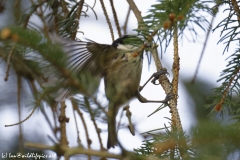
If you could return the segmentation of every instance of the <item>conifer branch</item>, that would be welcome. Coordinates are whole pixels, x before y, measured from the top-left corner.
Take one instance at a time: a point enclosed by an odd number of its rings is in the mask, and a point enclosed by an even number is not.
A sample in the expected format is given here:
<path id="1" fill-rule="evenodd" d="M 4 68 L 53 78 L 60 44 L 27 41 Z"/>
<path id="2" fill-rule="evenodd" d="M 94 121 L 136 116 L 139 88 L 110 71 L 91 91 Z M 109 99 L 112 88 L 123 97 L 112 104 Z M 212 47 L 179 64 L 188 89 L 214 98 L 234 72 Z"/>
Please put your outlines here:
<path id="1" fill-rule="evenodd" d="M 214 108 L 216 111 L 220 111 L 222 108 L 222 106 L 226 98 L 229 91 L 229 89 L 233 82 L 236 77 L 236 75 L 237 77 L 240 71 L 240 66 L 236 68 L 232 76 L 229 81 L 227 86 L 223 93 L 222 97 L 220 101 Z"/>
<path id="2" fill-rule="evenodd" d="M 177 108 L 177 102 L 173 102 L 176 101 L 171 99 L 169 103 L 172 114 L 173 127 L 174 126 L 176 126 L 180 132 L 181 130 L 182 132 L 182 127 L 179 115 Z M 175 70 L 177 77 L 175 80 L 175 86 L 176 88 L 174 92 L 173 90 L 173 94 L 177 95 L 178 91 L 178 79 L 179 67 L 176 67 L 179 66 L 178 46 L 178 36 L 176 32 L 175 42 L 176 42 L 174 49 L 175 59 L 176 66 Z M 163 75 L 159 77 L 159 82 L 162 86 L 166 94 L 171 93 L 171 85 L 168 79 L 165 75 Z M 127 0 L 137 19 L 139 23 L 143 21 L 143 19 L 140 12 L 135 4 L 133 0 Z M 159 71 L 163 68 L 159 58 L 156 51 L 156 49 L 155 47 L 152 51 L 152 55 L 157 69 L 157 71 Z M 158 32 L 158 30 L 154 30 L 147 38 L 147 40 L 150 44 L 152 42 L 153 38 Z M 143 50 L 146 48 L 146 44 L 144 44 L 141 49 Z M 175 57 L 176 55 L 178 57 Z M 176 98 L 175 96 L 174 100 Z M 176 28 L 177 30 L 177 27 Z"/>

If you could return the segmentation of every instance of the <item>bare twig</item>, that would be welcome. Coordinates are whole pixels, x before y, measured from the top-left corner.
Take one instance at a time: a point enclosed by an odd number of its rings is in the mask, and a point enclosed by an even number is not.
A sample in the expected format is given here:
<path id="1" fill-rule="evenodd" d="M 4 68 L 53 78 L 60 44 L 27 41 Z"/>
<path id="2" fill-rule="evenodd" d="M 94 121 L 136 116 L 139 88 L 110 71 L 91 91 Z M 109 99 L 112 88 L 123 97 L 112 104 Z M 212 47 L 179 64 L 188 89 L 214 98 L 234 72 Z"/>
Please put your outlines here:
<path id="1" fill-rule="evenodd" d="M 69 13 L 69 10 L 67 8 L 67 2 L 66 4 L 65 0 L 60 0 L 60 4 L 62 8 L 64 14 L 64 18 L 65 16 L 66 18 Z"/>
<path id="2" fill-rule="evenodd" d="M 66 107 L 65 102 L 61 102 L 60 115 L 58 120 L 60 124 L 60 133 L 61 131 L 60 144 L 63 146 L 67 146 L 68 144 L 66 130 L 66 124 L 69 120 L 70 119 L 66 117 Z"/>
<path id="3" fill-rule="evenodd" d="M 171 99 L 169 103 L 170 109 L 173 110 L 173 115 L 176 119 L 175 120 L 178 127 L 179 131 L 182 131 L 182 128 L 180 119 L 177 108 L 177 103 L 174 102 L 177 100 Z M 159 82 L 163 88 L 166 94 L 170 93 L 172 89 L 171 90 L 171 85 L 168 79 L 165 75 L 161 75 L 159 78 Z M 133 0 L 127 0 L 128 3 L 130 7 L 138 21 L 138 23 L 143 22 L 143 17 L 142 19 L 141 13 L 138 9 L 136 5 Z M 158 71 L 160 71 L 162 68 L 162 66 L 159 58 L 157 54 L 156 49 L 153 49 L 152 52 L 153 59 L 154 59 L 157 70 Z M 147 39 L 148 42 L 151 42 L 154 36 L 157 34 L 158 30 L 153 31 L 151 34 Z M 143 49 L 147 46 L 145 46 L 143 44 L 142 49 Z M 176 38 L 175 42 L 177 42 L 177 34 L 175 38 Z M 176 60 L 179 60 L 179 57 L 176 57 Z M 178 68 L 180 66 L 176 66 L 176 71 Z M 177 50 L 178 51 L 177 45 L 175 46 Z M 178 83 L 178 79 L 176 79 L 177 84 Z M 174 86 L 177 87 L 178 90 L 178 86 Z M 139 27 L 141 27 L 140 25 Z M 178 75 L 178 72 L 177 73 Z M 177 91 L 176 92 L 177 94 Z"/>
<path id="4" fill-rule="evenodd" d="M 17 76 L 17 82 L 18 90 L 17 88 L 18 100 L 18 116 L 20 122 L 21 120 L 21 78 L 18 74 Z M 23 153 L 24 153 L 23 141 L 23 137 L 22 126 L 23 125 L 19 124 L 19 142 L 20 152 Z"/>
<path id="5" fill-rule="evenodd" d="M 69 157 L 76 154 L 84 154 L 89 156 L 93 156 L 104 157 L 118 159 L 120 159 L 124 158 L 120 155 L 115 154 L 107 152 L 108 151 L 99 151 L 87 149 L 79 148 L 74 147 L 76 148 L 71 148 L 66 151 L 65 154 L 66 157 Z"/>
<path id="6" fill-rule="evenodd" d="M 91 142 L 92 142 L 89 136 L 88 130 L 85 120 L 83 116 L 83 113 L 82 113 L 74 100 L 74 99 L 71 98 L 71 102 L 73 106 L 75 111 L 77 111 L 77 112 L 80 117 L 81 121 L 82 121 L 85 133 L 87 139 L 88 149 L 90 149 Z"/>
<path id="7" fill-rule="evenodd" d="M 131 12 L 129 11 L 131 11 L 130 7 L 129 7 L 126 17 L 124 25 L 122 28 L 123 28 L 124 34 L 125 36 L 127 33 L 127 28 L 129 17 Z"/>
<path id="8" fill-rule="evenodd" d="M 56 133 L 57 133 L 56 130 L 57 127 L 55 122 L 55 126 L 53 126 L 49 118 L 51 116 L 48 116 L 44 108 L 43 107 L 42 105 L 40 108 L 40 110 L 41 112 L 45 118 L 48 124 L 51 129 L 51 130 L 53 133 L 53 134 L 58 141 L 59 139 Z M 54 121 L 56 121 L 54 117 L 53 116 Z"/>
<path id="9" fill-rule="evenodd" d="M 143 22 L 143 17 L 142 19 L 141 13 L 137 7 L 134 1 L 132 0 L 127 0 L 128 3 L 136 18 L 138 22 L 138 23 Z"/>
<path id="10" fill-rule="evenodd" d="M 96 105 L 97 105 L 99 109 L 101 109 L 104 114 L 107 115 L 107 112 L 104 107 L 103 108 L 99 102 L 98 102 L 96 98 L 92 96 L 91 98 Z"/>
<path id="11" fill-rule="evenodd" d="M 75 111 L 77 111 L 77 112 L 79 115 L 82 121 L 84 128 L 85 133 L 86 135 L 87 141 L 88 149 L 90 149 L 90 146 L 92 142 L 89 136 L 88 129 L 84 118 L 82 113 L 74 100 L 74 99 L 71 98 L 72 105 Z M 91 159 L 91 155 L 88 155 L 88 159 L 90 160 Z"/>
<path id="12" fill-rule="evenodd" d="M 50 128 L 53 133 L 53 134 L 58 141 L 59 139 L 57 136 L 55 127 L 56 128 L 57 128 L 56 123 L 56 121 L 55 114 L 53 114 L 54 116 L 53 117 L 55 126 L 53 126 L 49 118 L 51 116 L 47 115 L 47 114 L 45 110 L 43 105 L 42 105 L 39 107 L 41 112 L 45 118 Z M 37 99 L 36 95 L 38 92 L 37 88 L 33 80 L 28 80 L 30 88 L 32 91 L 35 98 Z M 50 103 L 49 106 L 51 106 Z M 52 110 L 52 107 L 51 108 Z"/>
<path id="13" fill-rule="evenodd" d="M 24 23 L 23 24 L 23 28 L 26 28 L 29 22 L 30 18 L 33 13 L 37 11 L 38 7 L 42 5 L 47 1 L 49 0 L 42 0 L 38 3 L 40 4 L 36 4 L 33 0 L 30 0 L 30 1 L 32 5 L 32 6 L 36 6 L 37 7 L 33 7 L 35 8 L 30 11 L 25 19 Z"/>
<path id="14" fill-rule="evenodd" d="M 174 60 L 172 68 L 173 72 L 172 88 L 172 92 L 174 95 L 178 95 L 178 91 L 179 75 L 180 65 L 179 61 L 180 61 L 178 50 L 178 29 L 176 25 L 174 27 L 173 39 L 174 51 Z M 182 127 L 179 115 L 177 108 L 177 98 L 173 99 L 172 102 L 173 104 L 171 108 L 172 118 L 172 125 L 177 128 L 177 130 L 181 132 L 182 131 Z"/>
<path id="15" fill-rule="evenodd" d="M 121 30 L 119 24 L 118 19 L 114 5 L 113 0 L 110 0 L 110 2 L 113 14 L 114 18 L 114 19 L 118 33 L 119 37 L 122 37 Z"/>
<path id="16" fill-rule="evenodd" d="M 235 69 L 234 74 L 230 79 L 226 88 L 223 93 L 222 97 L 219 103 L 214 107 L 216 111 L 220 111 L 222 108 L 222 106 L 226 98 L 230 87 L 234 80 L 237 75 L 238 77 L 238 75 L 240 71 L 240 67 L 239 67 Z"/>
<path id="17" fill-rule="evenodd" d="M 112 39 L 113 42 L 114 40 L 114 35 L 112 26 L 109 18 L 104 4 L 103 0 L 100 0 L 100 4 L 101 3 L 104 14 L 109 27 Z"/>
<path id="18" fill-rule="evenodd" d="M 155 48 L 152 50 L 153 52 L 152 56 L 155 62 L 156 70 L 159 71 L 163 68 L 163 67 L 160 60 L 158 59 L 160 59 L 156 50 L 156 48 Z M 167 91 L 167 93 L 168 93 L 168 92 Z"/>
<path id="19" fill-rule="evenodd" d="M 128 129 L 129 127 L 129 130 L 133 136 L 135 135 L 135 131 L 133 126 L 131 118 L 132 114 L 130 110 L 129 111 L 130 106 L 128 105 L 124 107 L 125 112 L 126 110 L 126 115 L 128 119 L 129 124 Z"/>
<path id="20" fill-rule="evenodd" d="M 29 115 L 23 120 L 17 123 L 9 125 L 5 125 L 5 127 L 8 127 L 18 125 L 24 122 L 30 118 L 38 106 L 36 105 L 35 107 Z"/>
<path id="21" fill-rule="evenodd" d="M 49 38 L 48 31 L 49 33 L 49 28 L 47 22 L 46 24 L 46 19 L 44 15 L 43 9 L 43 5 L 41 5 L 40 7 L 39 5 L 39 10 L 40 11 L 36 10 L 36 14 L 38 15 L 42 22 L 44 27 L 43 28 L 43 32 L 46 37 Z M 41 1 L 38 2 L 41 3 Z"/>
<path id="22" fill-rule="evenodd" d="M 99 141 L 101 150 L 105 150 L 104 149 L 102 141 L 100 134 L 100 130 L 97 125 L 94 114 L 93 113 L 90 107 L 90 105 L 87 97 L 84 97 L 84 101 L 86 106 L 88 109 L 89 113 L 91 117 L 91 119 L 94 125 L 96 132 L 98 136 Z"/>
<path id="23" fill-rule="evenodd" d="M 209 26 L 206 37 L 204 42 L 202 51 L 198 62 L 197 67 L 196 69 L 193 77 L 191 83 L 194 84 L 196 77 L 197 76 L 201 61 L 204 54 L 204 52 L 206 48 L 207 43 L 209 38 L 210 32 L 211 31 L 213 22 L 215 18 L 215 16 L 213 16 L 211 20 L 210 26 Z"/>
<path id="24" fill-rule="evenodd" d="M 15 47 L 14 45 L 10 51 L 9 56 L 8 54 L 7 65 L 6 75 L 4 79 L 6 82 L 8 80 L 10 68 L 10 64 L 11 58 L 15 48 Z"/>
<path id="25" fill-rule="evenodd" d="M 24 145 L 26 146 L 24 147 L 33 148 L 44 150 L 51 150 L 55 151 L 55 146 L 49 146 L 42 144 L 31 142 L 26 142 Z"/>
<path id="26" fill-rule="evenodd" d="M 117 159 L 121 159 L 122 157 L 121 155 L 115 154 L 110 153 L 106 151 L 99 151 L 88 149 L 87 149 L 80 147 L 74 147 L 70 148 L 66 147 L 62 147 L 62 151 L 63 150 L 65 154 L 65 158 L 69 158 L 71 156 L 78 154 L 82 154 L 94 156 L 103 157 L 113 158 Z M 26 142 L 25 145 L 26 147 L 31 148 L 35 148 L 43 150 L 49 150 L 56 151 L 56 147 L 54 146 L 49 146 L 41 144 L 30 142 Z"/>
<path id="27" fill-rule="evenodd" d="M 238 21 L 240 21 L 240 10 L 238 4 L 239 3 L 235 0 L 231 0 L 232 5 L 237 16 Z"/>
<path id="28" fill-rule="evenodd" d="M 75 123 L 77 134 L 77 140 L 78 146 L 80 146 L 80 142 L 81 142 L 79 134 L 80 134 L 78 127 L 77 118 L 76 120 L 75 110 L 72 104 L 73 110 L 73 112 Z"/>
<path id="29" fill-rule="evenodd" d="M 93 4 L 92 8 L 94 8 L 96 4 L 96 0 L 94 0 L 94 4 Z"/>
<path id="30" fill-rule="evenodd" d="M 80 19 L 83 6 L 84 2 L 84 0 L 81 0 L 79 3 L 79 8 L 78 6 L 76 14 L 77 20 L 75 20 L 76 24 L 76 26 L 79 26 Z M 77 28 L 76 31 L 75 30 L 71 36 L 72 39 L 75 40 L 77 32 Z"/>

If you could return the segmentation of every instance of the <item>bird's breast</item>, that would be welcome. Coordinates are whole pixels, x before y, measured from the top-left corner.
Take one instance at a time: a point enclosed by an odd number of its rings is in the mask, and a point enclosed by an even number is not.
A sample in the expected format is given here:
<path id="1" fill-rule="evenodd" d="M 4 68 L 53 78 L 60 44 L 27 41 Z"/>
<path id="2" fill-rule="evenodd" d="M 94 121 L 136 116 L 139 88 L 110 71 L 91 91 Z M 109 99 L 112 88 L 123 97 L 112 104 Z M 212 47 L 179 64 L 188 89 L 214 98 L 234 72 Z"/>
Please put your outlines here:
<path id="1" fill-rule="evenodd" d="M 113 60 L 112 61 L 106 69 L 106 72 L 104 77 L 105 85 L 105 89 L 106 95 L 109 100 L 114 99 L 118 99 L 118 97 L 125 97 L 122 103 L 126 103 L 124 101 L 128 101 L 129 100 L 135 96 L 137 90 L 138 90 L 141 77 L 142 67 L 142 58 L 139 56 L 133 56 L 133 53 L 123 53 L 125 54 L 120 54 Z"/>

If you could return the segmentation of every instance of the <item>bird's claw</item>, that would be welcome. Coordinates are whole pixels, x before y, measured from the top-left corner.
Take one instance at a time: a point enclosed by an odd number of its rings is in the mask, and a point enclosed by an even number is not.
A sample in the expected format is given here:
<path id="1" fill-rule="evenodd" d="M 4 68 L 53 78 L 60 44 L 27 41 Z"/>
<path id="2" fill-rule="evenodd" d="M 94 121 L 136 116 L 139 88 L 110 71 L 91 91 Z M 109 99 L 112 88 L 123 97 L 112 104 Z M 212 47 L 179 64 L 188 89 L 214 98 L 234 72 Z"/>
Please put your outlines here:
<path id="1" fill-rule="evenodd" d="M 160 76 L 164 74 L 165 75 L 169 75 L 169 73 L 168 73 L 166 68 L 162 68 L 160 71 L 156 72 L 153 74 L 153 78 L 151 82 L 155 85 L 159 85 L 161 83 L 156 83 L 156 80 L 158 80 Z"/>
<path id="2" fill-rule="evenodd" d="M 172 99 L 176 97 L 178 97 L 178 95 L 174 94 L 171 92 L 169 93 L 168 93 L 163 101 L 163 103 L 168 104 L 168 102 Z"/>
<path id="3" fill-rule="evenodd" d="M 140 93 L 143 88 L 143 86 L 139 86 L 139 91 Z"/>

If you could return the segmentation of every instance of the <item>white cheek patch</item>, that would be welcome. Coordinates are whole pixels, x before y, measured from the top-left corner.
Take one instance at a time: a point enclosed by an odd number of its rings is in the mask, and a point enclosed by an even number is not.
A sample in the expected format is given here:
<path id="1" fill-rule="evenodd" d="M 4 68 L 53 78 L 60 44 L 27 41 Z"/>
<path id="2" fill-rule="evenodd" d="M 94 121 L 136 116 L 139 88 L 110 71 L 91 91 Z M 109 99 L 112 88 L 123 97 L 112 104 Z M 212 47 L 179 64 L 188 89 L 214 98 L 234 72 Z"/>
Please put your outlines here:
<path id="1" fill-rule="evenodd" d="M 121 50 L 130 51 L 128 50 L 133 51 L 139 49 L 139 46 L 133 45 L 128 45 L 118 44 L 117 49 Z"/>

